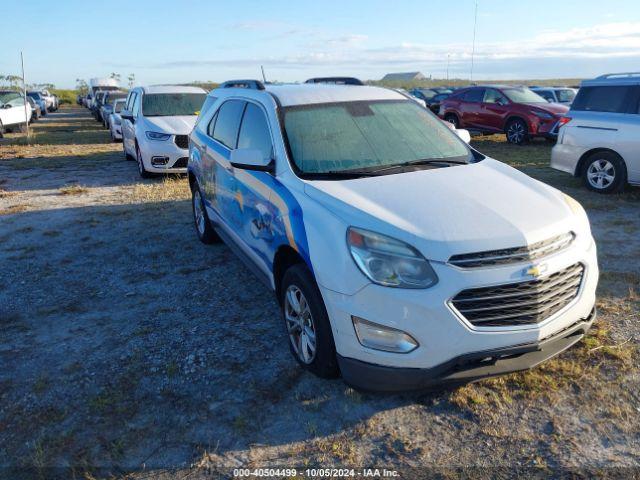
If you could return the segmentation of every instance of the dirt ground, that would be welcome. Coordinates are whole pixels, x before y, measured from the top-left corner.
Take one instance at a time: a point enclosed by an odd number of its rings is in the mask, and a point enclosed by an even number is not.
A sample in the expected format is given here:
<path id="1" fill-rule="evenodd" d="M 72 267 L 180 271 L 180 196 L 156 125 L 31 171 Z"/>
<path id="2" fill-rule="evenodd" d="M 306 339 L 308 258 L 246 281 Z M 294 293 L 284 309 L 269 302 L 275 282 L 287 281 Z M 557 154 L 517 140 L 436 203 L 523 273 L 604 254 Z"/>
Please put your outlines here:
<path id="1" fill-rule="evenodd" d="M 466 476 L 477 478 L 508 478 L 518 472 L 533 476 L 574 474 L 632 478 L 640 473 L 640 373 L 638 354 L 640 331 L 640 189 L 629 189 L 621 195 L 602 196 L 585 191 L 577 180 L 548 168 L 550 145 L 540 141 L 520 148 L 507 145 L 499 135 L 474 140 L 476 148 L 557 187 L 579 200 L 587 209 L 598 246 L 601 271 L 597 322 L 586 340 L 540 368 L 447 391 L 398 395 L 363 394 L 349 388 L 340 380 L 324 381 L 302 371 L 290 357 L 277 302 L 225 245 L 202 246 L 193 230 L 188 188 L 184 178 L 141 180 L 134 165 L 83 108 L 63 109 L 35 124 L 32 144 L 11 133 L 0 144 L 0 478 L 189 478 L 229 476 L 233 467 L 289 467 L 320 466 L 397 468 L 405 478 Z"/>

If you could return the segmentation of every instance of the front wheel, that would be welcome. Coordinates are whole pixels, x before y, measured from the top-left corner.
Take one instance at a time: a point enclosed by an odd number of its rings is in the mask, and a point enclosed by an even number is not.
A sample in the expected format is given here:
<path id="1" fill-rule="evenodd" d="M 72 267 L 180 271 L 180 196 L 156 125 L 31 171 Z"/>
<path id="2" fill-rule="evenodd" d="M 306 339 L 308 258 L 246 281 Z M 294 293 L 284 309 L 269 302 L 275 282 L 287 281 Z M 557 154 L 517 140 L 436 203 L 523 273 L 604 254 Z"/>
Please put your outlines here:
<path id="1" fill-rule="evenodd" d="M 307 266 L 301 263 L 292 266 L 285 272 L 280 289 L 282 310 L 291 353 L 299 364 L 307 370 L 322 378 L 333 378 L 339 375 L 334 341 L 330 323 L 322 297 L 314 278 Z"/>
<path id="2" fill-rule="evenodd" d="M 626 183 L 627 173 L 625 164 L 621 157 L 612 152 L 596 152 L 588 157 L 582 175 L 585 186 L 589 189 L 596 192 L 606 194 L 622 191 Z"/>
<path id="3" fill-rule="evenodd" d="M 505 134 L 506 132 L 507 141 L 512 144 L 521 145 L 527 142 L 529 137 L 527 124 L 521 119 L 514 119 L 508 123 Z"/>
<path id="4" fill-rule="evenodd" d="M 141 153 L 138 145 L 136 145 L 136 158 L 138 166 L 139 173 L 141 177 L 145 179 L 153 177 L 152 173 L 147 171 L 145 167 L 143 162 Z"/>
<path id="5" fill-rule="evenodd" d="M 448 114 L 444 116 L 445 121 L 446 121 L 450 123 L 457 129 L 459 128 L 460 123 L 458 118 L 457 115 L 453 114 Z"/>

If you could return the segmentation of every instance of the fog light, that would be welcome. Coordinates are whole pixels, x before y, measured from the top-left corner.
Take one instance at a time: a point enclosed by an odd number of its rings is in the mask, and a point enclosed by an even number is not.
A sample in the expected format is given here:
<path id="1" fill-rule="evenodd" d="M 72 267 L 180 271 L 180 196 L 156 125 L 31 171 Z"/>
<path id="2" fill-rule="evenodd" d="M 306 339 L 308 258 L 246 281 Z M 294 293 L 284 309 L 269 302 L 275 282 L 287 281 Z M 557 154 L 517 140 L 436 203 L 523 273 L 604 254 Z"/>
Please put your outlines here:
<path id="1" fill-rule="evenodd" d="M 358 317 L 352 316 L 352 320 L 357 337 L 359 341 L 363 346 L 374 349 L 379 350 L 397 353 L 408 353 L 416 349 L 419 345 L 417 341 L 407 333 L 397 329 L 380 325 L 363 319 Z"/>
<path id="2" fill-rule="evenodd" d="M 152 157 L 151 162 L 153 166 L 163 166 L 167 164 L 169 160 L 169 158 L 164 156 L 156 156 Z"/>

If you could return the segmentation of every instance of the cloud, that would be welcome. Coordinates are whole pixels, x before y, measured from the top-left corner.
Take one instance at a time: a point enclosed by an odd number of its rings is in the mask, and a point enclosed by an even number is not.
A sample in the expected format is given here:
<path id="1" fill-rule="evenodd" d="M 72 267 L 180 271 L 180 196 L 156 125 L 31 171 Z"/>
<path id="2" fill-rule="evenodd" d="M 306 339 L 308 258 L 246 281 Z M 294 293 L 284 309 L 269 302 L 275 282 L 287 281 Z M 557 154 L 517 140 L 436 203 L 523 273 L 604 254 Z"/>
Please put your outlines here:
<path id="1" fill-rule="evenodd" d="M 315 32 L 314 42 L 299 46 L 297 51 L 286 55 L 259 56 L 239 58 L 171 61 L 148 66 L 150 68 L 181 68 L 201 66 L 220 67 L 246 67 L 260 65 L 292 69 L 314 67 L 356 67 L 360 70 L 376 70 L 412 67 L 418 69 L 442 71 L 449 55 L 451 71 L 466 69 L 471 57 L 471 42 L 463 42 L 444 44 L 426 44 L 403 42 L 393 45 L 371 46 L 369 36 L 355 33 L 332 36 L 326 32 Z M 480 42 L 475 45 L 475 65 L 511 64 L 526 69 L 526 62 L 539 65 L 541 61 L 558 66 L 562 62 L 575 63 L 579 60 L 587 61 L 636 58 L 640 61 L 640 22 L 618 22 L 560 31 L 545 31 L 531 38 L 505 42 Z M 236 24 L 237 28 L 268 30 L 282 34 L 286 32 L 292 35 L 300 33 L 297 29 L 286 29 L 283 25 L 270 22 L 249 22 L 242 24 Z"/>

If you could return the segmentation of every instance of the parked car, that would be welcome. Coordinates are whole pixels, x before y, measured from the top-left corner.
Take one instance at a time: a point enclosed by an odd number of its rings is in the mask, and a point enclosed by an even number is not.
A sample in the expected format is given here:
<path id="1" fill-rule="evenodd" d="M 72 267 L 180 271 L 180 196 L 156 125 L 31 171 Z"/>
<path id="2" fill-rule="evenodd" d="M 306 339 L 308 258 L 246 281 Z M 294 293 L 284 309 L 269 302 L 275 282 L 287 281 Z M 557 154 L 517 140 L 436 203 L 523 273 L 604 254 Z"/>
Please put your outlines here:
<path id="1" fill-rule="evenodd" d="M 105 128 L 109 128 L 108 122 L 110 116 L 113 109 L 113 104 L 116 100 L 121 99 L 126 99 L 127 95 L 127 92 L 117 91 L 109 91 L 111 92 L 106 92 L 101 103 L 100 112 L 100 117 Z"/>
<path id="2" fill-rule="evenodd" d="M 95 97 L 91 105 L 90 110 L 96 121 L 102 122 L 101 109 L 104 103 L 104 99 L 108 93 L 107 91 L 98 90 L 95 94 Z"/>
<path id="3" fill-rule="evenodd" d="M 32 114 L 31 117 L 31 122 L 37 121 L 41 116 L 41 109 L 40 107 L 31 96 L 26 96 L 27 100 L 30 106 Z"/>
<path id="4" fill-rule="evenodd" d="M 126 98 L 119 98 L 114 101 L 112 110 L 108 118 L 108 127 L 110 131 L 110 136 L 113 142 L 122 141 L 122 125 L 121 127 L 122 119 L 120 113 L 125 108 Z"/>
<path id="5" fill-rule="evenodd" d="M 8 90 L 0 90 L 0 139 L 6 131 L 22 130 L 25 125 L 30 122 L 32 114 L 31 107 L 25 108 L 25 101 L 22 93 Z"/>
<path id="6" fill-rule="evenodd" d="M 41 92 L 37 91 L 28 91 L 27 96 L 31 98 L 37 103 L 40 108 L 41 112 L 41 116 L 46 116 L 48 111 L 47 109 L 47 105 L 44 97 Z"/>
<path id="7" fill-rule="evenodd" d="M 462 141 L 434 115 L 394 90 L 367 86 L 305 85 L 263 85 L 257 81 L 254 88 L 218 88 L 209 93 L 190 137 L 188 173 L 196 234 L 204 244 L 225 240 L 277 296 L 291 353 L 301 366 L 322 377 L 342 376 L 350 386 L 375 390 L 409 390 L 447 382 L 459 383 L 532 367 L 570 347 L 582 337 L 593 321 L 598 270 L 595 246 L 585 212 L 575 200 L 505 164 L 482 155 Z"/>
<path id="8" fill-rule="evenodd" d="M 89 109 L 93 108 L 94 104 L 95 96 L 96 92 L 100 90 L 104 92 L 107 91 L 116 91 L 121 89 L 117 80 L 113 78 L 105 78 L 107 77 L 100 78 L 96 77 L 89 80 L 89 91 L 87 96 L 86 105 Z"/>
<path id="9" fill-rule="evenodd" d="M 57 97 L 50 93 L 47 89 L 44 89 L 40 91 L 40 92 L 45 101 L 47 111 L 50 112 L 56 111 L 58 108 Z"/>
<path id="10" fill-rule="evenodd" d="M 550 103 L 557 103 L 569 106 L 571 105 L 577 93 L 577 89 L 566 87 L 531 87 L 531 90 L 541 96 Z"/>
<path id="11" fill-rule="evenodd" d="M 505 133 L 509 143 L 518 144 L 526 143 L 531 137 L 544 137 L 552 140 L 557 139 L 559 120 L 568 110 L 567 106 L 549 103 L 543 98 L 526 87 L 508 86 L 474 86 L 457 91 L 441 102 L 439 114 L 442 118 L 453 123 L 458 128 L 465 128 L 486 134 Z"/>
<path id="12" fill-rule="evenodd" d="M 122 125 L 123 147 L 126 157 L 137 161 L 140 175 L 145 179 L 155 173 L 185 173 L 188 159 L 188 136 L 192 129 L 206 96 L 206 91 L 198 87 L 176 86 L 149 86 L 134 88 L 128 93 L 125 110 L 121 111 Z"/>
<path id="13" fill-rule="evenodd" d="M 574 175 L 581 178 L 588 189 L 601 193 L 609 193 L 621 191 L 627 183 L 640 186 L 640 73 L 605 74 L 593 80 L 583 81 L 580 89 L 567 115 L 562 119 L 559 138 L 552 151 L 551 167 Z"/>

